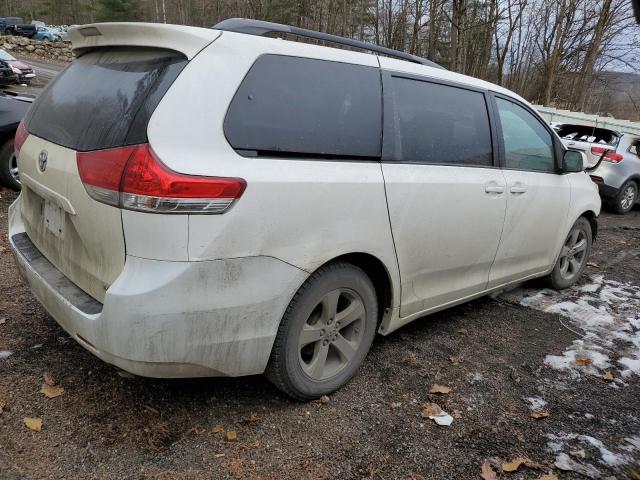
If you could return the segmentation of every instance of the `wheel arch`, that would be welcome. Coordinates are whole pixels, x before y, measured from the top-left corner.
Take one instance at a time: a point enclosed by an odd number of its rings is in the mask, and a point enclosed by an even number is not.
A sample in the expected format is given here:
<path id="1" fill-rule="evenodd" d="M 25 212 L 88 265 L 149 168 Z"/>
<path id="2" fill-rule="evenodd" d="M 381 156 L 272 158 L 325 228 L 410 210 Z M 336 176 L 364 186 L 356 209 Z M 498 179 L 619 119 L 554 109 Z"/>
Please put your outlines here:
<path id="1" fill-rule="evenodd" d="M 363 270 L 371 280 L 375 289 L 378 302 L 378 326 L 381 323 L 385 316 L 390 314 L 393 306 L 394 295 L 392 278 L 390 272 L 382 261 L 377 257 L 369 253 L 357 252 L 353 252 L 340 255 L 331 259 L 318 267 L 319 269 L 330 263 L 341 262 L 349 263 Z"/>
<path id="2" fill-rule="evenodd" d="M 595 241 L 597 237 L 598 229 L 597 216 L 595 212 L 591 210 L 587 210 L 581 214 L 579 218 L 582 217 L 586 218 L 589 222 L 591 227 L 592 233 L 592 241 L 596 242 Z"/>

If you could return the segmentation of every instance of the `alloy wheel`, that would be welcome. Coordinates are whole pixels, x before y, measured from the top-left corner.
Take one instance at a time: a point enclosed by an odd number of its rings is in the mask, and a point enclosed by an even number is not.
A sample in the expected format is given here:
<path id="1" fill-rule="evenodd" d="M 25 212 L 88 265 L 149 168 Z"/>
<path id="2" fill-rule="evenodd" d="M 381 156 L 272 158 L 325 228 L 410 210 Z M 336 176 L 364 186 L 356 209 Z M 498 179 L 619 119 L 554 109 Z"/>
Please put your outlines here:
<path id="1" fill-rule="evenodd" d="M 17 163 L 17 157 L 14 152 L 11 157 L 9 163 L 9 171 L 12 178 L 20 185 L 20 181 Z"/>
<path id="2" fill-rule="evenodd" d="M 300 333 L 298 343 L 299 359 L 300 365 L 305 374 L 314 380 L 323 380 L 337 374 L 345 368 L 355 356 L 363 339 L 366 313 L 363 300 L 355 291 L 348 289 L 335 289 L 325 295 L 311 312 Z"/>
<path id="3" fill-rule="evenodd" d="M 562 249 L 560 260 L 560 267 L 559 272 L 562 278 L 569 281 L 579 274 L 586 259 L 587 247 L 587 239 L 585 231 L 579 228 L 574 228 L 570 233 Z"/>
<path id="4" fill-rule="evenodd" d="M 636 189 L 633 185 L 629 185 L 624 191 L 621 198 L 620 205 L 623 210 L 627 210 L 632 207 L 636 197 Z"/>

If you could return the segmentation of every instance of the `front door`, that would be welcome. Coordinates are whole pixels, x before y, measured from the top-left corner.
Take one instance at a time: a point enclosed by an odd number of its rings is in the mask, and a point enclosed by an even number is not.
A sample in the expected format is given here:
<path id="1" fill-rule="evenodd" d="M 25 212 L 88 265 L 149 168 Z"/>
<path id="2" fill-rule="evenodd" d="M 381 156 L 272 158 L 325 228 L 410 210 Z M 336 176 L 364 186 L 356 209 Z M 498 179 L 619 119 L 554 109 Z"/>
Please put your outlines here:
<path id="1" fill-rule="evenodd" d="M 501 241 L 490 276 L 489 288 L 519 280 L 548 271 L 554 264 L 564 237 L 570 199 L 570 189 L 567 177 L 558 171 L 552 135 L 549 129 L 526 108 L 508 99 L 496 97 L 497 117 L 501 130 L 499 137 L 504 151 L 504 173 L 506 181 L 506 192 L 507 212 Z"/>

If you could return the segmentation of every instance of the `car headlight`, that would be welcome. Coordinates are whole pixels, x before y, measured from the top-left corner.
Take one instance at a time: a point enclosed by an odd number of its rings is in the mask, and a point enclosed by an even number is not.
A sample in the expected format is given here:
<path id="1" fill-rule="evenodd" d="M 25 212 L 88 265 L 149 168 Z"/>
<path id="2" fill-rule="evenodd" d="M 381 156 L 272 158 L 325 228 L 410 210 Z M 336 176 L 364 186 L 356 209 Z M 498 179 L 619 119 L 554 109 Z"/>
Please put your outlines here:
<path id="1" fill-rule="evenodd" d="M 21 74 L 23 72 L 17 68 L 13 66 L 11 66 L 12 71 L 17 74 Z"/>

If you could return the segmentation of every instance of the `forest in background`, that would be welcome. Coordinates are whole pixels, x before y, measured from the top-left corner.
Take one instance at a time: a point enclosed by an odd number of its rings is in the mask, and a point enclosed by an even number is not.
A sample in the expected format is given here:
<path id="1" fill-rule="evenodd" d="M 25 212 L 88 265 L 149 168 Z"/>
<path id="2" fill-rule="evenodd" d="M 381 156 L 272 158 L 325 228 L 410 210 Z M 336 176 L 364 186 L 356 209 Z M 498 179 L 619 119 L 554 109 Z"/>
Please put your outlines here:
<path id="1" fill-rule="evenodd" d="M 21 16 L 27 20 L 36 19 L 52 24 L 79 24 L 97 21 L 131 21 L 162 22 L 209 27 L 221 20 L 232 17 L 254 18 L 303 27 L 367 41 L 428 58 L 449 69 L 497 83 L 517 92 L 532 102 L 591 113 L 608 114 L 632 120 L 640 120 L 640 76 L 629 74 L 640 71 L 640 27 L 634 23 L 629 0 L 286 0 L 0 0 L 0 16 Z M 612 70 L 628 72 L 616 74 Z"/>

